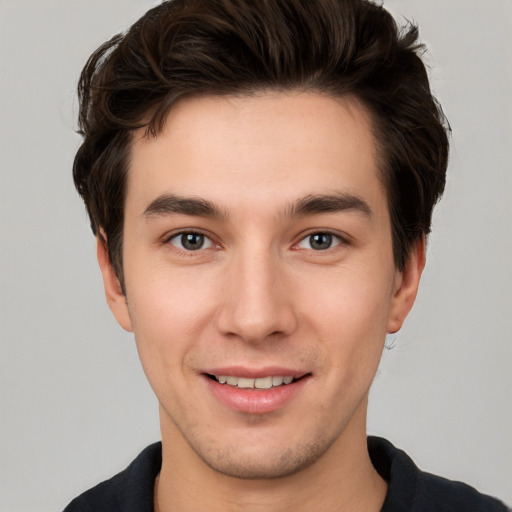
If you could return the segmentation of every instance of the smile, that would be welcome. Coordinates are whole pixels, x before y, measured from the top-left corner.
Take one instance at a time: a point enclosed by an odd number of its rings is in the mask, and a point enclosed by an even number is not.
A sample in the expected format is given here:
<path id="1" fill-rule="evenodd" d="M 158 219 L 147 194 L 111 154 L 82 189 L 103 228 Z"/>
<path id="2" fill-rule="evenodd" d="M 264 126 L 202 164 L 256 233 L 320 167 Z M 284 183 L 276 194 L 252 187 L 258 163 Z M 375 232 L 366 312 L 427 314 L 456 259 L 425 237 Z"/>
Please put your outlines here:
<path id="1" fill-rule="evenodd" d="M 211 377 L 221 384 L 224 384 L 242 389 L 268 389 L 290 384 L 294 381 L 294 377 L 290 376 L 270 376 L 259 378 L 249 378 L 233 376 L 219 375 L 212 375 Z"/>
<path id="2" fill-rule="evenodd" d="M 236 369 L 220 368 L 215 371 L 204 373 L 209 390 L 223 405 L 234 411 L 252 415 L 270 413 L 284 407 L 298 396 L 310 380 L 313 374 L 282 368 L 252 370 L 245 368 Z"/>

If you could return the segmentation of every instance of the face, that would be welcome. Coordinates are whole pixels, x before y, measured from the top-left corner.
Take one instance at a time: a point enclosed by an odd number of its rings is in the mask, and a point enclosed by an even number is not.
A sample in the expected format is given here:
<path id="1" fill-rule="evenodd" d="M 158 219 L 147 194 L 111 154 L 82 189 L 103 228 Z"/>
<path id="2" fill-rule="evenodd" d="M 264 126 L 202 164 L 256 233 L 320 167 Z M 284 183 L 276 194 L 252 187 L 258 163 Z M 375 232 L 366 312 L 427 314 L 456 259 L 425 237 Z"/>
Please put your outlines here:
<path id="1" fill-rule="evenodd" d="M 249 478 L 286 476 L 325 459 L 352 436 L 364 436 L 367 394 L 379 362 L 386 333 L 399 329 L 414 300 L 422 263 L 422 250 L 415 251 L 403 273 L 394 269 L 390 222 L 385 192 L 376 163 L 375 144 L 365 109 L 354 99 L 335 99 L 315 93 L 278 93 L 247 97 L 206 97 L 183 100 L 170 113 L 164 131 L 156 138 L 135 134 L 127 185 L 123 253 L 126 299 L 122 294 L 100 242 L 98 252 L 109 303 L 121 326 L 134 332 L 143 367 L 160 403 L 162 434 L 186 458 L 228 475 Z"/>

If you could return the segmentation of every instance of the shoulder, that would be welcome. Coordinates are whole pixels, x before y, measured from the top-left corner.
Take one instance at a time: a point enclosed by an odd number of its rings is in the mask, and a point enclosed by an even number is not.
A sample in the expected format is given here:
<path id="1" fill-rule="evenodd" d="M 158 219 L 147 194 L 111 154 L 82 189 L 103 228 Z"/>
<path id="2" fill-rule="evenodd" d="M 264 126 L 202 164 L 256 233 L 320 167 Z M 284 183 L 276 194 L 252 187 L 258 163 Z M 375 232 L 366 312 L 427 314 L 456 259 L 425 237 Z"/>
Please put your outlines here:
<path id="1" fill-rule="evenodd" d="M 472 487 L 464 483 L 457 481 L 452 481 L 438 476 L 423 472 L 420 473 L 415 504 L 418 511 L 427 510 L 436 510 L 440 512 L 463 511 L 469 510 L 473 512 L 507 512 L 509 509 L 502 503 L 498 500 L 490 496 L 482 494 Z"/>
<path id="2" fill-rule="evenodd" d="M 420 470 L 405 452 L 396 448 L 387 440 L 375 437 L 368 437 L 368 444 L 369 453 L 375 468 L 388 483 L 388 492 L 382 512 L 460 512 L 464 511 L 479 512 L 510 512 L 508 508 L 497 499 L 480 493 L 472 487 L 461 482 L 449 480 Z"/>
<path id="3" fill-rule="evenodd" d="M 143 451 L 138 456 L 124 471 L 88 490 L 76 498 L 65 508 L 63 512 L 112 512 L 121 511 L 153 512 L 153 495 L 154 481 L 161 468 L 161 442 L 149 446 Z"/>

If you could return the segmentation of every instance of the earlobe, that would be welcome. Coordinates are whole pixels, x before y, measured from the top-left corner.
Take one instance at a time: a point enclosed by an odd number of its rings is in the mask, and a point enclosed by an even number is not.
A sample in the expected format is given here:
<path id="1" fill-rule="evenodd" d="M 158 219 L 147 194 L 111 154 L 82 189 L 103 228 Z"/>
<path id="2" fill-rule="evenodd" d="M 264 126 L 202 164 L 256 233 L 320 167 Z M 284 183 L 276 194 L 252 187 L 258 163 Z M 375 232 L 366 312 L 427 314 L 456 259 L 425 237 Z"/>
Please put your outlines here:
<path id="1" fill-rule="evenodd" d="M 132 331 L 132 324 L 127 303 L 125 294 L 123 293 L 121 285 L 118 278 L 113 269 L 109 259 L 105 241 L 99 236 L 97 236 L 97 257 L 102 275 L 106 299 L 110 309 L 120 326 L 127 331 Z"/>
<path id="2" fill-rule="evenodd" d="M 400 330 L 415 301 L 421 276 L 425 263 L 425 238 L 423 235 L 416 243 L 412 249 L 403 271 L 397 273 L 395 289 L 388 321 L 388 334 L 394 333 Z"/>

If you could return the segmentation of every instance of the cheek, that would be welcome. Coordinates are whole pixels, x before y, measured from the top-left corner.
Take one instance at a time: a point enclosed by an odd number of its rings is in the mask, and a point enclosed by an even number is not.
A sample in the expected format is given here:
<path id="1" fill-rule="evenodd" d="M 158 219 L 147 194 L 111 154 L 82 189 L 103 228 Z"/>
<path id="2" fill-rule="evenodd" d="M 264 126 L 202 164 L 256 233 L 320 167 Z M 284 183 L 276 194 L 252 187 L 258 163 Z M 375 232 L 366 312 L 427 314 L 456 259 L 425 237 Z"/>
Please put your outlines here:
<path id="1" fill-rule="evenodd" d="M 381 332 L 385 333 L 391 305 L 393 280 L 393 272 L 386 272 L 383 268 L 381 273 L 376 272 L 372 273 L 366 272 L 364 268 L 360 270 L 352 267 L 338 269 L 327 276 L 321 277 L 313 274 L 302 286 L 304 297 L 307 306 L 304 310 L 312 320 L 318 323 L 318 328 L 336 332 L 342 335 L 371 333 Z"/>
<path id="2" fill-rule="evenodd" d="M 346 379 L 372 379 L 380 360 L 387 330 L 387 326 L 392 297 L 390 279 L 384 279 L 379 275 L 366 276 L 352 268 L 352 269 L 331 274 L 330 279 L 309 282 L 306 306 L 303 310 L 305 322 L 308 327 L 310 336 L 314 336 L 323 347 L 324 351 L 331 356 L 330 364 L 338 375 L 344 375 Z"/>
<path id="3" fill-rule="evenodd" d="M 145 275 L 141 268 L 137 274 L 131 274 L 132 278 L 127 284 L 128 304 L 137 346 L 142 363 L 147 373 L 150 368 L 157 367 L 174 368 L 181 365 L 184 356 L 200 337 L 212 317 L 215 301 L 211 284 L 211 280 L 205 279 L 198 273 L 173 271 L 163 265 L 162 268 L 153 268 L 151 275 Z"/>

